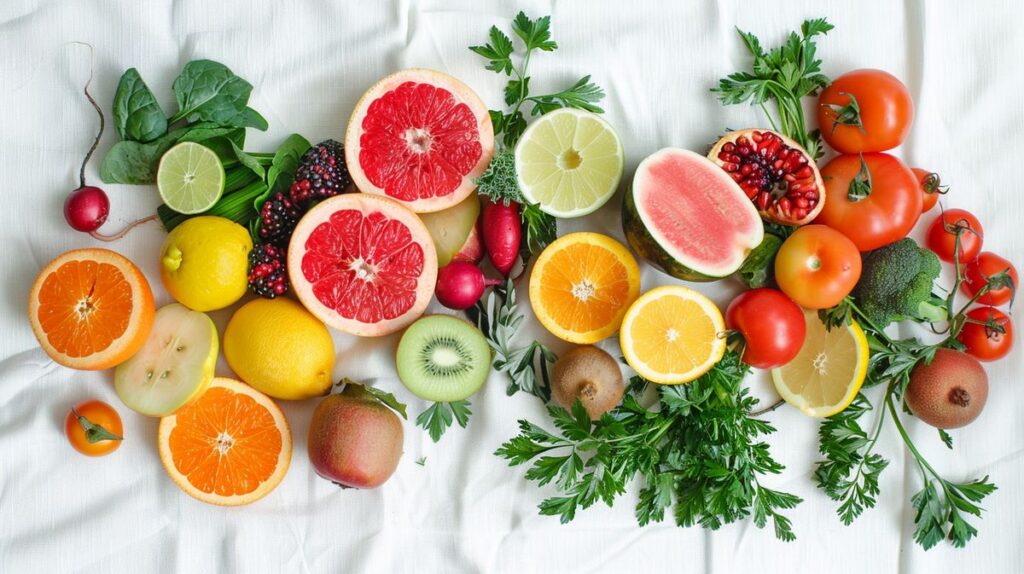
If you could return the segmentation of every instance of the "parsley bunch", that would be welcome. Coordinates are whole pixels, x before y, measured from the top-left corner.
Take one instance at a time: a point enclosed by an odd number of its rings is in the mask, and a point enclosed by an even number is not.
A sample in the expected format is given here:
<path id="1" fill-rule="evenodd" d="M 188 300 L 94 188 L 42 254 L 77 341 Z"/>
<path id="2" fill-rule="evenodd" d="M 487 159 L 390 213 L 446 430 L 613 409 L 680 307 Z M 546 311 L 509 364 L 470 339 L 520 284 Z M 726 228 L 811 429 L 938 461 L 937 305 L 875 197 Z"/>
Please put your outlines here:
<path id="1" fill-rule="evenodd" d="M 780 513 L 802 502 L 799 497 L 762 486 L 760 476 L 779 473 L 784 467 L 772 458 L 767 445 L 760 437 L 776 431 L 770 423 L 750 416 L 757 401 L 741 383 L 749 370 L 737 353 L 730 351 L 707 373 L 689 385 L 659 386 L 657 409 L 647 409 L 635 398 L 647 386 L 644 380 L 634 376 L 622 404 L 593 423 L 578 400 L 570 412 L 552 405 L 547 408 L 558 431 L 554 433 L 526 420 L 519 421 L 520 433 L 502 445 L 495 453 L 513 466 L 530 464 L 525 477 L 542 485 L 553 484 L 559 494 L 540 503 L 540 514 L 558 516 L 563 523 L 573 520 L 577 511 L 600 501 L 610 506 L 636 478 L 643 484 L 635 512 L 639 525 L 663 521 L 668 510 L 681 528 L 698 524 L 711 530 L 751 516 L 756 526 L 764 528 L 771 519 L 776 537 L 788 541 L 796 539 L 789 519 Z"/>

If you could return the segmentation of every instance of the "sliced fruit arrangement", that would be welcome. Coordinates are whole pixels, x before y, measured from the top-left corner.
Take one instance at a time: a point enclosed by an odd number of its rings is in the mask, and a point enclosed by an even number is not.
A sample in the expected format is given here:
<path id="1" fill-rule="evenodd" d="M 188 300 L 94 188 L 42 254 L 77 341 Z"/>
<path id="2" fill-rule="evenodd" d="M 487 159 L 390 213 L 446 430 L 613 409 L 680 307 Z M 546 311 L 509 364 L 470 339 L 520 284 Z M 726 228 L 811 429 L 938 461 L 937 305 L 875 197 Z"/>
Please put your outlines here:
<path id="1" fill-rule="evenodd" d="M 70 251 L 55 258 L 41 270 L 30 290 L 28 309 L 29 321 L 34 334 L 43 350 L 56 362 L 67 367 L 83 370 L 104 370 L 120 364 L 136 353 L 145 343 L 152 327 L 155 313 L 153 297 L 149 284 L 140 270 L 126 258 L 110 250 L 89 248 Z"/>
<path id="2" fill-rule="evenodd" d="M 538 319 L 551 333 L 564 340 L 580 344 L 592 344 L 617 332 L 627 308 L 638 298 L 640 287 L 639 268 L 634 258 L 624 246 L 608 236 L 587 232 L 579 232 L 563 236 L 547 247 L 538 258 L 533 269 L 529 286 L 530 302 Z"/>
<path id="3" fill-rule="evenodd" d="M 156 313 L 152 329 L 144 346 L 127 361 L 117 366 L 114 373 L 114 386 L 119 397 L 126 406 L 142 414 L 157 417 L 168 415 L 194 400 L 204 392 L 213 378 L 219 350 L 218 334 L 213 321 L 206 315 L 175 303 L 160 308 Z"/>
<path id="4" fill-rule="evenodd" d="M 345 138 L 346 163 L 356 186 L 361 192 L 381 195 L 397 200 L 415 212 L 433 212 L 455 205 L 471 194 L 476 187 L 475 179 L 482 175 L 494 153 L 494 133 L 488 110 L 478 96 L 462 82 L 444 73 L 425 69 L 407 69 L 385 77 L 374 85 L 361 97 L 351 116 Z"/>
<path id="5" fill-rule="evenodd" d="M 287 420 L 278 406 L 268 397 L 246 384 L 228 378 L 215 378 L 207 390 L 195 401 L 171 415 L 161 418 L 158 431 L 159 454 L 166 472 L 183 491 L 201 501 L 222 506 L 237 506 L 251 503 L 264 497 L 281 482 L 290 464 L 292 449 L 292 436 Z"/>
<path id="6" fill-rule="evenodd" d="M 690 151 L 676 148 L 665 148 L 645 158 L 637 167 L 631 190 L 626 193 L 622 214 L 623 227 L 630 246 L 649 262 L 674 277 L 692 281 L 713 281 L 727 276 L 738 270 L 750 252 L 762 242 L 764 228 L 756 209 L 740 186 L 726 173 L 705 157 Z"/>
<path id="7" fill-rule="evenodd" d="M 771 371 L 776 390 L 785 401 L 809 416 L 824 418 L 840 412 L 850 404 L 860 391 L 867 373 L 869 353 L 868 342 L 863 331 L 855 321 L 844 327 L 828 330 L 816 314 L 808 311 L 805 315 L 806 336 L 797 356 L 784 365 Z"/>
<path id="8" fill-rule="evenodd" d="M 624 317 L 619 336 L 620 346 L 627 363 L 644 378 L 655 383 L 676 384 L 692 381 L 710 370 L 722 357 L 726 348 L 725 324 L 721 312 L 707 297 L 696 291 L 682 286 L 661 286 L 644 293 L 629 308 Z"/>
<path id="9" fill-rule="evenodd" d="M 533 122 L 522 135 L 515 149 L 515 168 L 521 193 L 528 202 L 539 205 L 541 210 L 551 215 L 562 218 L 579 217 L 593 212 L 605 204 L 616 191 L 623 171 L 624 153 L 620 139 L 610 124 L 593 112 L 571 108 L 562 108 L 546 114 Z"/>
<path id="10" fill-rule="evenodd" d="M 167 290 L 178 302 L 196 311 L 211 311 L 226 307 L 236 302 L 245 294 L 247 287 L 248 256 L 253 247 L 249 232 L 240 225 L 226 218 L 214 216 L 203 216 L 187 220 L 169 233 L 161 250 L 160 269 L 162 282 Z"/>
<path id="11" fill-rule="evenodd" d="M 381 336 L 400 330 L 420 316 L 430 302 L 437 276 L 436 251 L 428 230 L 416 215 L 392 200 L 370 194 L 346 194 L 325 200 L 310 210 L 302 219 L 294 232 L 289 248 L 288 261 L 289 276 L 298 297 L 310 312 L 331 327 L 359 336 Z"/>

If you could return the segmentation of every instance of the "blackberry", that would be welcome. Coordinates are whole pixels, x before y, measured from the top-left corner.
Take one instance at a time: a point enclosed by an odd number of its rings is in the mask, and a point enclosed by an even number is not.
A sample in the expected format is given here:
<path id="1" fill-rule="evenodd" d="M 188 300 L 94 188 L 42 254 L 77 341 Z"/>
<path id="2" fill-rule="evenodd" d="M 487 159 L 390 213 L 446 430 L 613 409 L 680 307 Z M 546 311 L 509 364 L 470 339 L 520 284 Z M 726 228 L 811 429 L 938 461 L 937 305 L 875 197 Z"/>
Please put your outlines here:
<path id="1" fill-rule="evenodd" d="M 304 212 L 282 193 L 276 193 L 265 201 L 261 209 L 260 218 L 259 236 L 266 243 L 270 243 L 282 247 L 286 247 L 293 231 Z"/>
<path id="2" fill-rule="evenodd" d="M 317 201 L 340 194 L 352 181 L 345 162 L 343 145 L 332 139 L 328 139 L 310 148 L 300 160 L 289 192 L 291 201 L 296 205 L 306 206 L 313 201 Z"/>
<path id="3" fill-rule="evenodd" d="M 248 287 L 253 293 L 262 297 L 272 299 L 287 292 L 289 288 L 287 276 L 287 268 L 285 262 L 285 250 L 270 244 L 257 245 L 249 254 L 249 264 Z"/>

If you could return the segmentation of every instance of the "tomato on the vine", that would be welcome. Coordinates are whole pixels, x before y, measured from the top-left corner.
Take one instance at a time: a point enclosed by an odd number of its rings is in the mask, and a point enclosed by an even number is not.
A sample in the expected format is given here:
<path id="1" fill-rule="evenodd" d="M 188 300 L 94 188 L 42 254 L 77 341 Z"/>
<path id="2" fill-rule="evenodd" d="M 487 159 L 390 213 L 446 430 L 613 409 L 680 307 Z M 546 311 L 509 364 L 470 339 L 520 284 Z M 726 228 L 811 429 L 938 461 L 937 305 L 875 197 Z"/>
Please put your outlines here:
<path id="1" fill-rule="evenodd" d="M 822 211 L 815 221 L 840 231 L 850 239 L 860 251 L 869 251 L 902 239 L 910 232 L 920 217 L 922 199 L 917 177 L 896 157 L 879 152 L 859 155 L 842 155 L 835 158 L 822 168 L 821 172 L 826 188 L 826 200 Z"/>
<path id="2" fill-rule="evenodd" d="M 822 136 L 831 147 L 844 154 L 885 151 L 900 145 L 909 133 L 914 118 L 914 103 L 905 85 L 894 76 L 884 71 L 875 69 L 861 69 L 849 72 L 836 78 L 820 93 L 817 109 L 817 117 Z"/>
<path id="3" fill-rule="evenodd" d="M 742 361 L 756 368 L 767 369 L 783 366 L 795 357 L 802 347 L 806 332 L 806 323 L 803 312 L 790 298 L 778 290 L 767 288 L 759 288 L 743 292 L 732 300 L 726 311 L 725 318 L 727 328 L 738 332 L 743 336 L 745 343 Z"/>
<path id="4" fill-rule="evenodd" d="M 922 195 L 922 213 L 927 212 L 935 206 L 940 196 L 947 192 L 947 186 L 942 186 L 940 176 L 936 173 L 925 169 L 914 167 L 912 171 L 918 179 L 919 184 Z"/>
<path id="5" fill-rule="evenodd" d="M 835 306 L 849 294 L 860 278 L 862 261 L 858 249 L 850 239 L 835 229 L 821 225 L 807 225 L 798 229 L 783 243 L 777 254 L 775 264 L 775 278 L 781 290 L 800 306 L 809 309 L 822 309 Z"/>
<path id="6" fill-rule="evenodd" d="M 123 428 L 121 419 L 116 410 L 107 403 L 97 400 L 87 400 L 76 405 L 69 410 L 65 419 L 65 433 L 72 447 L 81 453 L 90 456 L 103 456 L 116 450 L 121 444 L 123 437 Z"/>
<path id="7" fill-rule="evenodd" d="M 956 339 L 965 346 L 965 352 L 982 361 L 993 361 L 1003 358 L 1010 352 L 1013 342 L 1013 328 L 1011 319 L 1005 314 L 993 307 L 981 307 L 970 310 L 966 315 L 967 320 Z"/>
<path id="8" fill-rule="evenodd" d="M 970 297 L 974 297 L 988 282 L 989 278 L 998 277 L 1001 273 L 1006 272 L 1009 283 L 1004 279 L 980 296 L 976 302 L 987 305 L 1002 305 L 1010 302 L 1019 283 L 1017 271 L 1014 265 L 1008 260 L 992 252 L 981 252 L 976 258 L 967 263 L 963 271 L 963 281 L 961 285 L 962 290 Z"/>
<path id="9" fill-rule="evenodd" d="M 977 257 L 982 247 L 984 232 L 979 220 L 975 216 L 963 209 L 949 209 L 940 214 L 932 223 L 927 231 L 926 242 L 927 247 L 938 255 L 945 262 L 954 262 L 957 235 L 960 235 L 959 263 L 968 263 Z"/>

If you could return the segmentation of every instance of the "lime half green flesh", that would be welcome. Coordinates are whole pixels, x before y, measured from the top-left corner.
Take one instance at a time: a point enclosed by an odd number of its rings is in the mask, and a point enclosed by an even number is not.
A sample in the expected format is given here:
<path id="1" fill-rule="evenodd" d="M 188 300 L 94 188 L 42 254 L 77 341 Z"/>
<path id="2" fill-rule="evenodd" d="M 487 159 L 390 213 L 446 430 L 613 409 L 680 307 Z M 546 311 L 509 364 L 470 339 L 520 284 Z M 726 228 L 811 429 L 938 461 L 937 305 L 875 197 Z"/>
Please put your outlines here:
<path id="1" fill-rule="evenodd" d="M 542 211 L 561 218 L 582 216 L 591 213 L 607 202 L 616 191 L 623 171 L 624 154 L 620 139 L 610 124 L 595 114 L 577 109 L 565 108 L 548 113 L 533 122 L 521 138 L 515 150 L 515 165 L 520 187 L 526 200 L 539 205 Z"/>
<path id="2" fill-rule="evenodd" d="M 160 195 L 165 204 L 175 211 L 184 214 L 197 214 L 209 209 L 222 197 L 225 181 L 225 172 L 217 155 L 209 148 L 193 142 L 183 142 L 175 146 L 165 153 L 160 162 L 157 175 L 157 184 Z"/>

